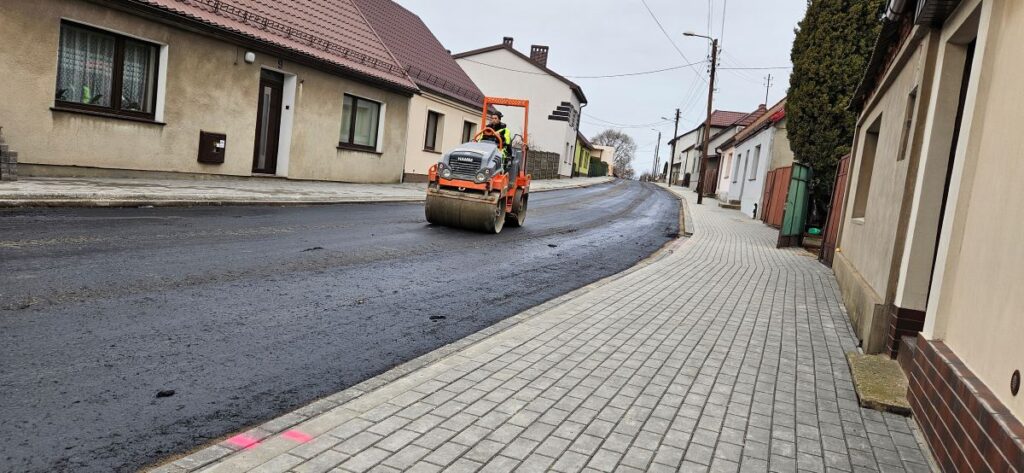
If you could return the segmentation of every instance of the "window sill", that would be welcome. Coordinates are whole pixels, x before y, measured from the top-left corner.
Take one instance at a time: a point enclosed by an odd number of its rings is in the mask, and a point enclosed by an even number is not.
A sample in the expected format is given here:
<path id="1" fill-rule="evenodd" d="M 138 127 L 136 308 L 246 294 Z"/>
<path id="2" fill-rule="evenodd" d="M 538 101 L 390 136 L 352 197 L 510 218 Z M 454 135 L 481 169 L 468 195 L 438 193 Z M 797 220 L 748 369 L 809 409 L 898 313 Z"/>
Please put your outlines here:
<path id="1" fill-rule="evenodd" d="M 356 146 L 349 145 L 344 143 L 339 143 L 337 147 L 338 150 L 347 151 L 352 151 L 376 155 L 381 157 L 383 153 L 372 149 Z"/>
<path id="2" fill-rule="evenodd" d="M 865 221 L 864 217 L 854 217 L 856 218 L 851 218 L 851 222 L 855 224 L 861 225 L 865 225 Z"/>
<path id="3" fill-rule="evenodd" d="M 426 152 L 440 155 L 444 154 L 442 152 L 432 149 L 428 149 L 424 148 L 423 151 Z"/>
<path id="4" fill-rule="evenodd" d="M 79 114 L 128 121 L 163 126 L 167 123 L 150 119 L 138 117 L 88 110 L 79 109 L 70 107 L 52 106 L 49 110 L 56 112 Z"/>

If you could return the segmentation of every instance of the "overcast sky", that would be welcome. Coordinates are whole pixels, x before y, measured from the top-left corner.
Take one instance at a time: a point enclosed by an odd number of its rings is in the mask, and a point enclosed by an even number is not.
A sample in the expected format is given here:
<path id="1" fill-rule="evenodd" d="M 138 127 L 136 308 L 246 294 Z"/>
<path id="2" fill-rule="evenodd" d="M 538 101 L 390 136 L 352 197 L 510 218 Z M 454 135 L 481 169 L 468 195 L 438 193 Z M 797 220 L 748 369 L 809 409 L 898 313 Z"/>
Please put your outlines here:
<path id="1" fill-rule="evenodd" d="M 707 40 L 681 36 L 685 30 L 707 35 L 711 5 L 710 35 L 721 38 L 720 68 L 789 66 L 794 29 L 806 10 L 806 0 L 645 0 L 671 38 L 671 43 L 640 0 L 519 0 L 502 2 L 459 0 L 396 0 L 420 16 L 446 47 L 456 53 L 500 43 L 503 36 L 513 36 L 518 50 L 528 55 L 531 43 L 550 46 L 548 67 L 565 76 L 604 75 L 656 70 L 707 60 L 709 49 Z M 680 134 L 696 126 L 706 113 L 707 64 L 647 75 L 601 79 L 571 78 L 582 87 L 590 103 L 583 111 L 581 130 L 588 138 L 607 128 L 619 128 L 631 134 L 639 144 L 634 166 L 639 173 L 651 170 L 657 134 L 652 128 L 663 132 L 661 157 L 667 160 L 668 148 L 665 144 L 673 130 L 673 123 L 660 117 L 672 118 L 675 108 L 681 108 Z M 770 72 L 773 84 L 768 94 L 769 107 L 785 95 L 790 68 L 755 70 L 719 70 L 714 109 L 750 112 L 765 101 L 765 78 Z"/>

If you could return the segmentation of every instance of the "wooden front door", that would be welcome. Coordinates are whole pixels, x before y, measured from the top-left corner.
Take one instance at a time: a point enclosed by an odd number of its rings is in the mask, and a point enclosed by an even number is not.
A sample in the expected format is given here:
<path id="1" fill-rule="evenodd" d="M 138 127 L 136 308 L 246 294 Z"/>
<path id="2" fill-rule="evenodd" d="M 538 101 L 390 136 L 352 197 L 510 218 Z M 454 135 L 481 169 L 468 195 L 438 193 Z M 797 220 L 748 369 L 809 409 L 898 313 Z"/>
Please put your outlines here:
<path id="1" fill-rule="evenodd" d="M 257 173 L 276 174 L 277 160 L 280 131 L 284 76 L 279 73 L 262 69 L 259 87 L 259 96 L 252 172 Z"/>

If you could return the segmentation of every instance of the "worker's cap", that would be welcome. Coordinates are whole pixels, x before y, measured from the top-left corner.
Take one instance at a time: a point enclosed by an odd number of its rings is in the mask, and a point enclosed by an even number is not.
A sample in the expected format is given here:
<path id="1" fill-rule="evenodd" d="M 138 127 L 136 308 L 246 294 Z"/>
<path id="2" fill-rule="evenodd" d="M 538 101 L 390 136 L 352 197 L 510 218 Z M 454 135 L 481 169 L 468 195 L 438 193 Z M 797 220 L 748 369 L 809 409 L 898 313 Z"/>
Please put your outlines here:
<path id="1" fill-rule="evenodd" d="M 496 115 L 499 119 L 503 118 L 503 114 L 499 111 L 497 109 L 491 108 L 488 111 L 488 115 Z"/>

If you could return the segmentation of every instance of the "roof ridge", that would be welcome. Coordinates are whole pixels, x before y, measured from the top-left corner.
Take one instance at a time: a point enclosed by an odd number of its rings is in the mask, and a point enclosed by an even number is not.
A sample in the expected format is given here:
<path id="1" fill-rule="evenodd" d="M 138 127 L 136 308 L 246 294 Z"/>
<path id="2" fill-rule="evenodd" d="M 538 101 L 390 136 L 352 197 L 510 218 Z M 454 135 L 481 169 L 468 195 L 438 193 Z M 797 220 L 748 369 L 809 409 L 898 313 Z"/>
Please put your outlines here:
<path id="1" fill-rule="evenodd" d="M 353 0 L 368 23 L 411 80 L 423 91 L 430 91 L 462 104 L 478 108 L 482 102 L 484 94 L 457 62 L 422 18 L 409 9 L 391 0 Z"/>
<path id="2" fill-rule="evenodd" d="M 538 64 L 528 56 L 505 43 L 501 43 L 496 45 L 484 47 L 451 55 L 456 59 L 461 59 L 476 55 L 499 50 L 505 50 L 513 54 L 533 66 L 567 84 L 577 95 L 581 103 L 587 103 L 586 97 L 579 85 L 562 75 L 556 72 L 545 65 Z"/>
<path id="3" fill-rule="evenodd" d="M 350 2 L 357 12 L 381 45 L 402 71 L 402 74 L 419 88 L 415 81 L 411 77 L 403 66 L 403 64 L 391 50 L 387 44 L 376 30 L 372 23 L 365 14 L 357 1 Z M 396 5 L 401 6 L 396 3 Z"/>

